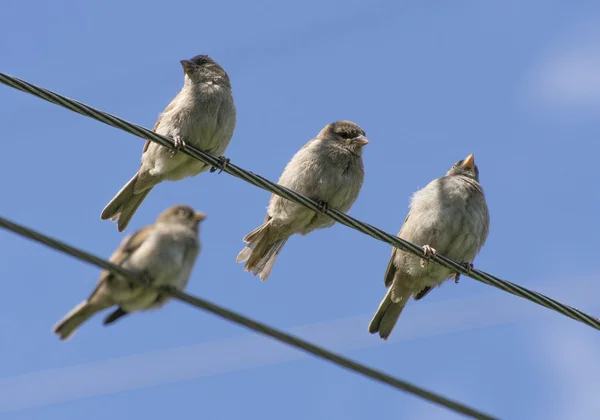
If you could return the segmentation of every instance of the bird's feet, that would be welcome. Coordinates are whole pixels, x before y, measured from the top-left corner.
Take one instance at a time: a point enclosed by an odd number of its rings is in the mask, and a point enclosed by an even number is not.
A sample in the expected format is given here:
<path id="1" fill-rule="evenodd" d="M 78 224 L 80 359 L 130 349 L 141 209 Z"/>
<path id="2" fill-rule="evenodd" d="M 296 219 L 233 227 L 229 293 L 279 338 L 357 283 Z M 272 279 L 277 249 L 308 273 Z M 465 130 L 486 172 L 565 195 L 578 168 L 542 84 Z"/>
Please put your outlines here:
<path id="1" fill-rule="evenodd" d="M 470 274 L 471 270 L 475 267 L 474 266 L 471 262 L 467 261 L 463 261 L 459 264 L 464 267 L 467 272 L 467 274 Z M 454 278 L 455 284 L 458 284 L 459 282 L 460 276 L 461 274 L 457 272 Z"/>
<path id="2" fill-rule="evenodd" d="M 218 170 L 220 174 L 230 162 L 230 159 L 225 157 L 226 156 L 221 156 L 217 159 L 219 159 L 219 164 L 216 166 L 211 167 L 210 172 L 212 173 Z"/>
<path id="3" fill-rule="evenodd" d="M 426 263 L 428 263 L 432 257 L 436 255 L 437 251 L 433 248 L 428 245 L 425 245 L 422 247 L 424 255 L 421 259 L 420 261 L 420 265 L 421 267 L 425 267 Z"/>
<path id="4" fill-rule="evenodd" d="M 318 211 L 321 213 L 326 213 L 329 209 L 329 203 L 323 200 L 315 200 L 317 203 L 318 207 Z"/>
<path id="5" fill-rule="evenodd" d="M 178 151 L 182 150 L 185 148 L 186 144 L 184 140 L 179 136 L 178 135 L 173 137 L 174 144 L 174 148 L 171 152 L 172 157 L 176 155 Z"/>

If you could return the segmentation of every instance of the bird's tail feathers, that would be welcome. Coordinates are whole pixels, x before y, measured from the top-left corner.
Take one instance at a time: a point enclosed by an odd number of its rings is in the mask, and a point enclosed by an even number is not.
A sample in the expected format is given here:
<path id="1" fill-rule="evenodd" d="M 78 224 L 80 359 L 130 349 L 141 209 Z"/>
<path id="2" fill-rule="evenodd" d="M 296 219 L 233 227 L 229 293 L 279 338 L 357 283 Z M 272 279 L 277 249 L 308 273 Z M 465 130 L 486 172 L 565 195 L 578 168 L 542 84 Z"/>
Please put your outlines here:
<path id="1" fill-rule="evenodd" d="M 286 238 L 278 240 L 271 244 L 264 254 L 257 263 L 252 271 L 254 275 L 258 275 L 261 281 L 265 281 L 269 276 L 272 269 L 275 261 L 288 239 L 287 236 Z"/>
<path id="2" fill-rule="evenodd" d="M 266 236 L 267 232 L 270 222 L 266 222 L 252 231 L 247 234 L 243 239 L 244 242 L 248 244 L 238 255 L 236 258 L 236 262 L 239 263 L 247 261 L 252 255 L 254 250 L 260 241 Z"/>
<path id="3" fill-rule="evenodd" d="M 152 188 L 150 188 L 138 194 L 132 196 L 130 200 L 126 203 L 118 218 L 117 226 L 119 231 L 121 232 L 125 230 L 134 214 L 137 210 Z"/>
<path id="4" fill-rule="evenodd" d="M 97 312 L 106 308 L 107 306 L 90 303 L 87 299 L 78 305 L 57 323 L 53 328 L 53 332 L 58 335 L 62 341 L 69 339 L 78 328 L 82 324 Z"/>
<path id="5" fill-rule="evenodd" d="M 289 237 L 287 237 L 273 241 L 269 236 L 269 228 L 270 222 L 267 222 L 245 236 L 243 240 L 249 244 L 237 255 L 236 262 L 245 262 L 244 271 L 251 271 L 254 275 L 258 275 L 262 282 L 267 280 L 273 267 L 275 261 Z"/>
<path id="6" fill-rule="evenodd" d="M 270 223 L 266 222 L 250 232 L 242 239 L 246 243 L 250 243 L 255 242 L 260 239 L 261 236 L 264 235 L 265 231 L 268 227 Z"/>
<path id="7" fill-rule="evenodd" d="M 393 329 L 411 295 L 410 290 L 398 286 L 392 285 L 388 290 L 385 296 L 380 304 L 376 313 L 369 324 L 369 332 L 373 334 L 378 332 L 380 337 L 385 340 L 387 340 Z"/>
<path id="8" fill-rule="evenodd" d="M 139 192 L 135 193 L 135 185 L 139 175 L 136 173 L 115 196 L 107 205 L 102 212 L 101 217 L 104 220 L 118 221 L 118 230 L 121 231 L 125 230 L 135 212 L 139 207 L 152 188 L 151 187 Z"/>

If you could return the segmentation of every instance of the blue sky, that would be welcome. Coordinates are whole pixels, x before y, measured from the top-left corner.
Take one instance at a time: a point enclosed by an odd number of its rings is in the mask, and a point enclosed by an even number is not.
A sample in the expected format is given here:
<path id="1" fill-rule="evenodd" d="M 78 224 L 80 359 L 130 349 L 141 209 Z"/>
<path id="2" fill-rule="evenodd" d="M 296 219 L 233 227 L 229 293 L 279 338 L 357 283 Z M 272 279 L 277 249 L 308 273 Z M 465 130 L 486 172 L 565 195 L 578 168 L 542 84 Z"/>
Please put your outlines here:
<path id="1" fill-rule="evenodd" d="M 0 70 L 149 127 L 182 86 L 181 59 L 208 53 L 230 73 L 238 114 L 237 128 L 226 155 L 239 165 L 275 181 L 292 155 L 327 123 L 346 118 L 364 127 L 371 142 L 365 149 L 366 179 L 352 215 L 396 234 L 405 217 L 410 195 L 469 153 L 475 153 L 492 218 L 491 233 L 475 267 L 544 293 L 593 314 L 600 314 L 597 259 L 600 203 L 596 169 L 600 126 L 600 6 L 595 1 L 409 2 L 322 1 L 286 2 L 77 2 L 72 0 L 33 4 L 11 2 L 2 10 Z M 243 245 L 241 238 L 262 221 L 270 195 L 230 176 L 206 174 L 176 183 L 165 183 L 154 189 L 132 220 L 128 231 L 147 225 L 167 206 L 183 202 L 209 214 L 200 234 L 204 245 L 187 291 L 295 333 L 368 364 L 502 418 L 591 419 L 600 411 L 597 355 L 600 343 L 598 331 L 465 277 L 456 285 L 450 282 L 405 310 L 389 343 L 367 333 L 367 324 L 384 294 L 383 277 L 391 247 L 340 225 L 289 241 L 266 284 L 245 272 L 234 260 Z M 0 312 L 3 357 L 0 363 L 0 411 L 6 420 L 163 418 L 189 415 L 218 419 L 245 417 L 271 419 L 460 418 L 443 409 L 312 358 L 175 301 L 157 312 L 139 314 L 105 329 L 97 316 L 65 344 L 49 332 L 53 324 L 93 289 L 99 270 L 2 231 L 0 235 L 4 300 Z M 0 85 L 0 106 L 5 152 L 1 157 L 2 215 L 107 258 L 122 239 L 114 224 L 99 219 L 102 208 L 138 168 L 143 140 Z"/>

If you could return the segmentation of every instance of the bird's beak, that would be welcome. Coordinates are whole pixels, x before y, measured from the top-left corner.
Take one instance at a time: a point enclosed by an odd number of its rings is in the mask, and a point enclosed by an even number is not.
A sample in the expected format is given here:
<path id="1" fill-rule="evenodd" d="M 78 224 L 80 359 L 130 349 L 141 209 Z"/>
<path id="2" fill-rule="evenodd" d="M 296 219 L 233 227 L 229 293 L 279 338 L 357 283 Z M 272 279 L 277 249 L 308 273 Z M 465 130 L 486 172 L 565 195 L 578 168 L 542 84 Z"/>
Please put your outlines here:
<path id="1" fill-rule="evenodd" d="M 188 60 L 181 60 L 180 62 L 182 66 L 185 73 L 189 73 L 195 66 L 195 65 L 192 61 Z"/>
<path id="2" fill-rule="evenodd" d="M 474 166 L 474 156 L 475 155 L 471 154 L 465 158 L 461 166 L 465 168 L 472 169 Z"/>
<path id="3" fill-rule="evenodd" d="M 365 137 L 362 135 L 359 136 L 354 138 L 353 141 L 356 144 L 360 147 L 362 147 L 368 144 L 369 142 L 369 140 Z"/>
<path id="4" fill-rule="evenodd" d="M 194 215 L 194 219 L 198 222 L 200 222 L 206 219 L 207 215 L 201 212 L 195 212 Z"/>

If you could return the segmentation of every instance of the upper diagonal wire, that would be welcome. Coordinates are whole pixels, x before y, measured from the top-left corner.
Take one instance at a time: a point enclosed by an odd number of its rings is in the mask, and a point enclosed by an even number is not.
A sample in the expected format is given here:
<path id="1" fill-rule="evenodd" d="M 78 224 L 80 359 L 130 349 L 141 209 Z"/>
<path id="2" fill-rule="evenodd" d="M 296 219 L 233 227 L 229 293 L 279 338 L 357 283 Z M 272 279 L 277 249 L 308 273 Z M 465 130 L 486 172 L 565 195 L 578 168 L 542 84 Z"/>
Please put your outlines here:
<path id="1" fill-rule="evenodd" d="M 338 222 L 395 247 L 418 256 L 424 256 L 422 248 L 409 242 L 331 208 L 322 210 L 316 202 L 302 195 L 268 180 L 258 175 L 230 163 L 223 165 L 221 159 L 187 144 L 182 152 L 214 167 L 222 166 L 223 171 L 228 173 L 258 187 L 300 204 L 314 211 L 323 212 Z M 83 115 L 120 129 L 142 138 L 155 142 L 163 146 L 173 149 L 174 145 L 173 140 L 150 130 L 84 104 L 4 73 L 0 73 L 0 82 L 13 88 L 30 94 Z M 600 331 L 600 319 L 587 314 L 575 308 L 562 303 L 544 295 L 476 269 L 467 270 L 464 266 L 440 254 L 436 254 L 432 260 L 451 270 L 548 308 L 585 324 Z"/>
<path id="2" fill-rule="evenodd" d="M 496 420 L 496 418 L 427 390 L 327 350 L 302 339 L 251 319 L 206 300 L 188 294 L 171 287 L 159 287 L 148 285 L 137 275 L 123 268 L 82 250 L 1 217 L 0 218 L 0 226 L 8 230 L 83 261 L 87 262 L 137 283 L 141 286 L 152 288 L 188 304 L 211 313 L 254 331 L 270 337 L 322 359 L 327 360 L 337 365 L 416 396 L 473 418 L 485 420 Z"/>

